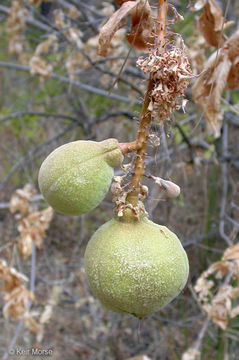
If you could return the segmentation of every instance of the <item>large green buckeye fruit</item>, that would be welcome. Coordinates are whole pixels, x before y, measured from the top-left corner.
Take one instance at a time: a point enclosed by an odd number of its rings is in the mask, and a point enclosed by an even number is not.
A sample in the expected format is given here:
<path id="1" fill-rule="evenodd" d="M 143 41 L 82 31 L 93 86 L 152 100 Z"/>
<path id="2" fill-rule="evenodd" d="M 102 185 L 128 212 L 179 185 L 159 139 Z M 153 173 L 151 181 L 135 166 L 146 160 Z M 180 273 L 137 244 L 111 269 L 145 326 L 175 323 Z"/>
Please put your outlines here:
<path id="1" fill-rule="evenodd" d="M 90 240 L 87 246 L 84 259 L 86 276 L 93 294 L 109 309 L 116 312 L 131 314 L 139 318 L 145 317 L 159 310 L 176 297 L 183 289 L 187 281 L 189 270 L 188 258 L 177 236 L 166 227 L 158 225 L 149 220 L 145 217 L 138 221 L 136 220 L 128 213 L 121 218 L 115 217 L 100 227 Z"/>
<path id="2" fill-rule="evenodd" d="M 113 168 L 121 164 L 123 156 L 118 146 L 118 141 L 115 139 L 108 139 L 101 142 L 87 141 L 80 140 L 63 145 L 54 150 L 43 162 L 40 169 L 38 179 L 41 192 L 47 203 L 60 213 L 68 215 L 78 215 L 86 213 L 98 206 L 108 192 L 114 172 Z"/>

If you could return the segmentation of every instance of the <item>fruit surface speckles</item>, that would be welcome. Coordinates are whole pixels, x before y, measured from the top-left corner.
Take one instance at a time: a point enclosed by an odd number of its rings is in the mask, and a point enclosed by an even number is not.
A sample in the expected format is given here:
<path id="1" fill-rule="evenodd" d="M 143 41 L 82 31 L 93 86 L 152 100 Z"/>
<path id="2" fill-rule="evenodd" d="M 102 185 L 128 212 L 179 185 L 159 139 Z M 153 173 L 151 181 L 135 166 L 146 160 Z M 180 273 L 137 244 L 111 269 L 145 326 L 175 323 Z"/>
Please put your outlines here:
<path id="1" fill-rule="evenodd" d="M 116 312 L 128 313 L 140 318 L 150 315 L 167 304 L 177 296 L 185 286 L 188 277 L 189 267 L 187 255 L 176 235 L 164 226 L 160 226 L 145 218 L 139 221 L 125 221 L 118 218 L 114 218 L 99 228 L 90 240 L 87 246 L 85 254 L 85 265 L 86 275 L 91 289 L 94 295 L 108 308 Z"/>
<path id="2" fill-rule="evenodd" d="M 77 141 L 66 144 L 54 150 L 44 161 L 41 166 L 39 173 L 39 186 L 45 200 L 58 212 L 68 215 L 78 215 L 86 213 L 95 208 L 102 201 L 109 189 L 113 175 L 113 167 L 121 164 L 123 158 L 116 139 L 109 139 L 101 142 L 87 141 Z"/>

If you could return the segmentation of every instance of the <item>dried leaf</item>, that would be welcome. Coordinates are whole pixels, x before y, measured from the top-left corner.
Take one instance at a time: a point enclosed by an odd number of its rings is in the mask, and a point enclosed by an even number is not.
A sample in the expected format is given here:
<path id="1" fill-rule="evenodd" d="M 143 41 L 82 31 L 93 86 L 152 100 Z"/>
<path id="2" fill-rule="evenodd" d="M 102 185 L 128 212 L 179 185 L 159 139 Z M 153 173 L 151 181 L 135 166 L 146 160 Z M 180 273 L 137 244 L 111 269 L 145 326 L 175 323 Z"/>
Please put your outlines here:
<path id="1" fill-rule="evenodd" d="M 51 34 L 48 38 L 48 39 L 42 42 L 37 46 L 35 50 L 35 54 L 36 56 L 40 56 L 42 54 L 47 54 L 52 46 L 54 47 L 54 51 L 57 51 L 58 44 L 57 43 L 57 38 L 55 34 Z"/>
<path id="2" fill-rule="evenodd" d="M 64 15 L 63 11 L 59 9 L 58 9 L 54 11 L 54 19 L 56 27 L 60 29 L 63 29 L 67 27 L 67 25 L 64 21 L 65 18 Z"/>
<path id="3" fill-rule="evenodd" d="M 26 19 L 27 18 L 29 14 L 27 10 L 23 5 L 22 1 L 17 0 L 13 0 L 8 15 L 8 17 L 6 25 L 6 31 L 8 38 L 8 49 L 10 53 L 16 54 L 19 56 L 22 54 L 24 46 L 24 39 L 23 34 L 25 29 L 25 25 Z"/>
<path id="4" fill-rule="evenodd" d="M 142 356 L 131 357 L 133 358 L 129 358 L 126 360 L 151 360 L 151 358 L 150 358 L 146 355 L 140 355 Z"/>
<path id="5" fill-rule="evenodd" d="M 210 0 L 205 4 L 203 12 L 198 21 L 198 27 L 200 31 L 209 45 L 212 46 L 216 47 L 220 46 L 221 47 L 223 45 L 227 38 L 226 37 L 222 32 L 224 21 L 224 19 L 222 11 L 218 5 L 216 4 L 215 0 Z M 220 45 L 219 43 L 220 40 Z"/>
<path id="6" fill-rule="evenodd" d="M 10 292 L 5 293 L 4 295 L 4 299 L 6 303 L 4 306 L 3 310 L 3 314 L 6 319 L 9 314 L 13 320 L 14 319 L 18 318 L 25 313 L 25 312 L 30 301 L 34 300 L 34 296 L 33 295 L 30 291 L 23 286 L 22 285 L 15 288 Z"/>
<path id="7" fill-rule="evenodd" d="M 67 38 L 79 48 L 77 49 L 81 49 L 83 48 L 83 44 L 81 38 L 83 36 L 82 32 L 78 29 L 71 27 L 66 34 Z"/>
<path id="8" fill-rule="evenodd" d="M 20 239 L 18 243 L 19 250 L 24 259 L 28 258 L 31 255 L 32 251 L 32 238 L 30 234 L 27 234 L 24 238 Z"/>
<path id="9" fill-rule="evenodd" d="M 141 0 L 136 0 L 138 1 L 128 1 L 123 4 L 110 18 L 107 23 L 103 26 L 100 32 L 99 39 L 99 46 L 98 51 L 99 55 L 103 56 L 107 56 L 108 49 L 110 45 L 110 42 L 112 38 L 115 33 L 121 26 L 121 21 L 128 15 L 129 15 L 133 8 L 135 8 L 137 5 Z"/>
<path id="10" fill-rule="evenodd" d="M 73 81 L 77 76 L 77 70 L 79 70 L 79 68 L 85 68 L 89 67 L 89 63 L 87 62 L 85 62 L 85 58 L 84 57 L 79 51 L 74 51 L 76 52 L 71 53 L 67 60 L 66 60 L 65 64 L 70 80 Z"/>
<path id="11" fill-rule="evenodd" d="M 127 0 L 115 0 L 116 3 L 120 6 L 125 2 L 129 1 Z"/>
<path id="12" fill-rule="evenodd" d="M 231 266 L 232 268 L 235 263 L 236 267 L 236 273 L 239 274 L 239 243 L 238 243 L 234 245 L 226 249 L 226 250 L 224 253 L 222 260 L 224 262 L 227 264 L 231 264 Z M 234 260 L 234 264 L 233 265 L 231 260 Z"/>
<path id="13" fill-rule="evenodd" d="M 77 20 L 80 16 L 81 15 L 80 11 L 73 5 L 72 4 L 67 14 L 70 17 L 74 20 Z"/>
<path id="14" fill-rule="evenodd" d="M 27 243 L 29 243 L 29 236 L 33 242 L 34 241 L 35 241 L 38 248 L 40 248 L 42 241 L 42 240 L 45 235 L 45 233 L 49 226 L 53 215 L 53 210 L 50 206 L 48 208 L 42 211 L 36 212 L 34 212 L 30 214 L 26 217 L 22 219 L 19 220 L 18 231 L 19 231 L 24 245 L 27 246 Z M 26 257 L 26 252 L 25 255 Z"/>
<path id="15" fill-rule="evenodd" d="M 23 318 L 24 322 L 27 327 L 29 331 L 35 334 L 38 334 L 42 332 L 43 331 L 43 327 L 42 324 L 37 323 L 37 322 L 33 317 L 32 313 L 26 312 L 25 311 Z"/>
<path id="16" fill-rule="evenodd" d="M 182 356 L 182 360 L 200 360 L 201 354 L 198 350 L 192 347 L 188 348 L 186 352 L 184 352 Z"/>
<path id="17" fill-rule="evenodd" d="M 207 302 L 208 301 L 208 297 L 211 296 L 211 289 L 214 285 L 214 282 L 210 280 L 210 281 L 206 279 L 205 272 L 198 278 L 198 279 L 194 288 L 197 293 L 199 293 L 198 296 L 199 296 L 199 300 L 203 302 Z"/>
<path id="18" fill-rule="evenodd" d="M 10 200 L 10 210 L 13 214 L 14 213 L 18 211 L 23 215 L 29 213 L 32 209 L 31 203 L 30 205 L 29 202 L 36 194 L 36 190 L 29 184 L 26 184 L 23 189 L 17 189 L 12 196 Z"/>
<path id="19" fill-rule="evenodd" d="M 227 85 L 227 89 L 233 90 L 234 89 L 238 89 L 239 87 L 239 30 L 237 30 L 228 40 L 225 44 L 224 46 L 225 52 L 228 52 L 228 57 L 232 64 L 229 74 L 228 79 Z"/>
<path id="20" fill-rule="evenodd" d="M 135 1 L 127 1 L 122 3 L 120 2 L 121 7 L 112 15 L 108 21 L 101 30 L 99 37 L 99 44 L 98 53 L 102 56 L 106 56 L 109 48 L 111 40 L 116 31 L 124 25 L 120 23 L 124 20 L 126 16 L 131 15 L 131 31 L 126 37 L 131 44 L 138 49 L 145 50 L 147 51 L 153 39 L 152 34 L 154 23 L 152 16 L 151 9 L 149 5 L 147 0 L 137 0 Z"/>
<path id="21" fill-rule="evenodd" d="M 220 108 L 220 101 L 223 91 L 227 89 L 233 89 L 239 87 L 239 59 L 238 55 L 239 51 L 239 30 L 231 36 L 225 43 L 223 47 L 217 55 L 216 51 L 208 60 L 205 71 L 198 79 L 192 88 L 192 92 L 194 100 L 202 110 L 208 125 L 208 130 L 213 132 L 215 137 L 219 137 L 222 123 L 222 113 L 219 112 Z"/>
<path id="22" fill-rule="evenodd" d="M 30 60 L 29 64 L 30 66 L 30 73 L 34 75 L 34 74 L 38 74 L 40 77 L 41 81 L 43 81 L 51 75 L 53 68 L 51 64 L 47 64 L 45 60 L 39 57 L 34 55 Z"/>
<path id="23" fill-rule="evenodd" d="M 59 297 L 63 290 L 62 287 L 58 286 L 54 286 L 52 289 L 50 296 L 42 314 L 41 313 L 40 322 L 42 324 L 47 323 L 50 319 L 53 313 L 53 307 L 57 305 L 59 302 Z"/>
<path id="24" fill-rule="evenodd" d="M 239 305 L 235 307 L 230 311 L 230 317 L 233 318 L 237 316 L 238 314 L 239 316 Z"/>
<path id="25" fill-rule="evenodd" d="M 109 17 L 113 14 L 115 9 L 113 5 L 107 2 L 103 2 L 102 6 L 103 4 L 103 7 L 101 11 L 100 11 L 103 16 Z"/>
<path id="26" fill-rule="evenodd" d="M 232 310 L 232 299 L 233 299 L 239 296 L 239 288 L 233 288 L 232 286 L 228 285 L 226 286 L 221 287 L 216 295 L 213 299 L 210 307 L 204 307 L 204 308 L 208 313 L 208 314 L 214 323 L 215 323 L 224 330 L 226 329 L 228 321 L 228 317 L 230 314 Z"/>
<path id="27" fill-rule="evenodd" d="M 44 309 L 43 313 L 41 315 L 40 319 L 40 323 L 43 324 L 49 322 L 50 319 L 52 315 L 53 309 L 52 305 L 47 304 Z"/>
<path id="28" fill-rule="evenodd" d="M 0 260 L 0 280 L 1 280 L 3 285 L 2 285 L 1 289 L 5 292 L 10 292 L 14 289 L 20 286 L 21 282 L 24 281 L 28 281 L 27 277 L 21 273 L 20 273 L 14 268 L 12 268 L 8 267 L 6 262 L 4 261 L 6 260 Z"/>
<path id="29" fill-rule="evenodd" d="M 199 0 L 189 9 L 192 11 L 196 11 L 200 10 L 206 5 L 207 1 L 208 0 Z"/>
<path id="30" fill-rule="evenodd" d="M 39 6 L 41 3 L 45 1 L 50 1 L 48 0 L 28 0 L 31 5 Z"/>
<path id="31" fill-rule="evenodd" d="M 130 33 L 126 35 L 127 41 L 135 48 L 142 51 L 148 52 L 154 43 L 154 35 L 153 37 L 154 27 L 155 23 L 153 18 L 150 6 L 147 0 L 143 0 L 139 2 L 137 7 L 132 10 L 131 17 L 131 29 Z"/>

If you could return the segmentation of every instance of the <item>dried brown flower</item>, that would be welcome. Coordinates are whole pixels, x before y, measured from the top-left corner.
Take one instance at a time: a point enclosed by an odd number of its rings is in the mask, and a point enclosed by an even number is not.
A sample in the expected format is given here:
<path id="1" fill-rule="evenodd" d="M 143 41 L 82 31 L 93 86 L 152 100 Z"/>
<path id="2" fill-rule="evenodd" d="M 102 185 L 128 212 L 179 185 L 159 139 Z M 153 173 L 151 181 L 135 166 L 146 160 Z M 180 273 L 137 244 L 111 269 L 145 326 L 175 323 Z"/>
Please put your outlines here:
<path id="1" fill-rule="evenodd" d="M 152 50 L 147 58 L 140 57 L 137 62 L 137 64 L 145 74 L 148 72 L 154 81 L 154 87 L 151 94 L 151 101 L 148 110 L 152 112 L 153 120 L 157 122 L 170 119 L 171 114 L 182 107 L 182 100 L 181 102 L 188 84 L 188 79 L 193 77 L 189 62 L 183 49 L 175 47 L 173 49 L 160 52 L 157 50 Z"/>

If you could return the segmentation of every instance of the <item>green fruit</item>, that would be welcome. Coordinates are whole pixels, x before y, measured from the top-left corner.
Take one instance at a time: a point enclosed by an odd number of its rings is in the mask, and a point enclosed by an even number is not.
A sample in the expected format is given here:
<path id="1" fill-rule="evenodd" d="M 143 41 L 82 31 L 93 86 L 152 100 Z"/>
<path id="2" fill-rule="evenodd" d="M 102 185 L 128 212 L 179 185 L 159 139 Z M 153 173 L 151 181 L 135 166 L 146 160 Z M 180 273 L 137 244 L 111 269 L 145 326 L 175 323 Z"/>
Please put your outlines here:
<path id="1" fill-rule="evenodd" d="M 99 228 L 90 240 L 87 246 L 85 254 L 85 269 L 87 278 L 91 289 L 93 293 L 105 306 L 113 311 L 123 313 L 128 313 L 140 318 L 147 316 L 157 311 L 174 299 L 181 291 L 184 287 L 187 281 L 189 270 L 188 258 L 177 236 L 166 227 L 158 225 L 149 220 L 145 217 L 139 221 L 135 221 L 126 215 L 122 219 L 118 218 L 114 218 Z"/>
<path id="2" fill-rule="evenodd" d="M 78 215 L 86 213 L 98 206 L 105 196 L 109 189 L 114 172 L 113 167 L 121 164 L 123 157 L 116 139 L 108 139 L 102 142 L 86 141 L 77 141 L 66 144 L 55 149 L 44 161 L 41 166 L 39 173 L 39 186 L 45 200 L 58 212 L 69 215 Z"/>

